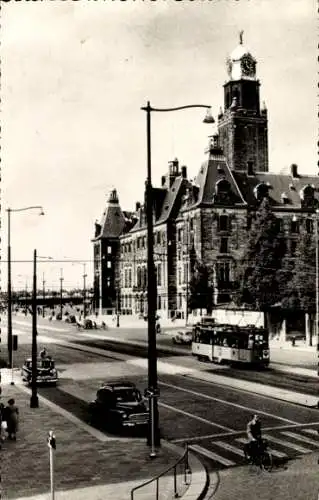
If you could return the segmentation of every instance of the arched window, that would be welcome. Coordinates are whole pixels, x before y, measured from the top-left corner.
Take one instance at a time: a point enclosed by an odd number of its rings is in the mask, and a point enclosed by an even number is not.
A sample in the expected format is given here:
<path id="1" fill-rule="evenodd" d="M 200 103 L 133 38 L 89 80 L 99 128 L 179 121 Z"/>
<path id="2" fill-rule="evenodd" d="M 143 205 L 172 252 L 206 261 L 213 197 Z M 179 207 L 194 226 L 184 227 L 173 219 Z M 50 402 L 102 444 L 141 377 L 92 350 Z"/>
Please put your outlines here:
<path id="1" fill-rule="evenodd" d="M 269 188 L 265 183 L 261 183 L 254 187 L 254 194 L 256 198 L 258 201 L 262 201 L 263 198 L 268 197 Z"/>

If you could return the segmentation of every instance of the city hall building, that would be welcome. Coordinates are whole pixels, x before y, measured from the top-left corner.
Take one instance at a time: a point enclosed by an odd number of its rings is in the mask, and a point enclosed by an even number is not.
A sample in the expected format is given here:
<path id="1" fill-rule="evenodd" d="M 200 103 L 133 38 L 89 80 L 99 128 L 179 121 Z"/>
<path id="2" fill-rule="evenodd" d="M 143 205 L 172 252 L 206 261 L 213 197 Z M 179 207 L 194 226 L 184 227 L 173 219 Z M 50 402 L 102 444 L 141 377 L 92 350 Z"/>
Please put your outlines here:
<path id="1" fill-rule="evenodd" d="M 250 230 L 252 218 L 262 200 L 267 197 L 276 216 L 280 218 L 282 235 L 286 238 L 289 250 L 293 255 L 302 225 L 308 233 L 313 231 L 313 211 L 318 199 L 319 181 L 317 177 L 300 174 L 296 165 L 292 165 L 288 175 L 270 173 L 268 162 L 268 126 L 267 109 L 260 101 L 260 83 L 257 77 L 256 60 L 244 46 L 241 38 L 240 43 L 227 60 L 228 79 L 224 85 L 224 103 L 218 116 L 218 134 L 210 137 L 203 162 L 194 180 L 189 180 L 186 166 L 181 166 L 176 158 L 169 163 L 167 173 L 162 176 L 160 185 L 153 190 L 154 252 L 157 289 L 157 312 L 162 317 L 185 316 L 192 270 L 191 259 L 206 265 L 214 305 L 231 302 L 237 266 Z M 116 190 L 112 190 L 100 222 L 95 224 L 94 246 L 94 286 L 95 308 L 101 312 L 112 313 L 117 310 L 124 314 L 147 315 L 147 232 L 145 203 L 137 203 L 134 211 L 122 211 Z"/>

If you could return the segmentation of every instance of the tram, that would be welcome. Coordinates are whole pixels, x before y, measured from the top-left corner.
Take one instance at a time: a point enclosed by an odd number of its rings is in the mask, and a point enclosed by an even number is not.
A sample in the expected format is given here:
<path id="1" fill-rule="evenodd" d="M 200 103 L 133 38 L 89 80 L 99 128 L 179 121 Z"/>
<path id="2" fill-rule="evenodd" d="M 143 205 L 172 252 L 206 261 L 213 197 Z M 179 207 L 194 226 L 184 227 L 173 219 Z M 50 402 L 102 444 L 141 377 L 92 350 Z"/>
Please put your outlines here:
<path id="1" fill-rule="evenodd" d="M 214 363 L 223 364 L 232 364 L 253 365 L 257 367 L 263 368 L 268 366 L 270 361 L 269 342 L 269 333 L 267 329 L 253 325 L 240 326 L 225 324 L 218 324 L 211 320 L 211 322 L 206 321 L 202 324 L 198 324 L 194 326 L 192 334 L 192 354 L 200 360 L 206 360 Z"/>

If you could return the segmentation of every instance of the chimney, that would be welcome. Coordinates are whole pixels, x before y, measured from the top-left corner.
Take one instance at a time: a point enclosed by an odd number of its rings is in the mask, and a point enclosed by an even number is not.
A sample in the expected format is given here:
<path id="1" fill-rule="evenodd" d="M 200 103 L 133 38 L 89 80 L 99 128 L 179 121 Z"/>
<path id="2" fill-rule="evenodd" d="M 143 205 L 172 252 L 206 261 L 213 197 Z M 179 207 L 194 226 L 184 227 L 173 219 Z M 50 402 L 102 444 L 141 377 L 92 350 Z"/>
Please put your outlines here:
<path id="1" fill-rule="evenodd" d="M 166 176 L 162 176 L 161 179 L 161 186 L 164 186 L 166 181 Z"/>
<path id="2" fill-rule="evenodd" d="M 136 202 L 136 212 L 138 212 L 141 206 L 140 202 Z"/>
<path id="3" fill-rule="evenodd" d="M 187 179 L 187 168 L 186 166 L 182 166 L 181 169 L 181 173 L 183 178 L 186 179 Z"/>
<path id="4" fill-rule="evenodd" d="M 248 176 L 254 176 L 254 174 L 253 161 L 248 161 L 247 164 L 247 172 Z"/>
<path id="5" fill-rule="evenodd" d="M 293 178 L 297 178 L 299 177 L 298 172 L 298 166 L 296 164 L 292 164 L 290 168 L 291 170 L 291 175 Z"/>

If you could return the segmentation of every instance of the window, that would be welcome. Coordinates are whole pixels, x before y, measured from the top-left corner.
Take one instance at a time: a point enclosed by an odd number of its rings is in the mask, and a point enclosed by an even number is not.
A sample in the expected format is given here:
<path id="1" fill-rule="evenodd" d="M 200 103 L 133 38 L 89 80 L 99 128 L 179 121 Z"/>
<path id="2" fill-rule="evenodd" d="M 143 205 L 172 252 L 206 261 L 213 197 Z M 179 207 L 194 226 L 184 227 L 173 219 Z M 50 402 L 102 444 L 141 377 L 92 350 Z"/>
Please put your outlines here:
<path id="1" fill-rule="evenodd" d="M 252 216 L 250 215 L 247 216 L 246 226 L 246 230 L 250 230 L 252 225 Z"/>
<path id="2" fill-rule="evenodd" d="M 128 271 L 128 287 L 131 288 L 132 286 L 132 271 L 131 267 Z"/>
<path id="3" fill-rule="evenodd" d="M 140 239 L 138 236 L 137 241 L 137 243 L 136 244 L 138 250 L 140 247 Z"/>
<path id="4" fill-rule="evenodd" d="M 227 231 L 229 226 L 229 219 L 227 215 L 220 215 L 219 219 L 219 223 L 218 227 L 219 231 Z"/>
<path id="5" fill-rule="evenodd" d="M 178 284 L 181 285 L 182 283 L 182 275 L 181 268 L 179 268 L 178 271 Z"/>
<path id="6" fill-rule="evenodd" d="M 108 276 L 107 281 L 107 287 L 110 287 L 111 285 L 111 280 Z"/>
<path id="7" fill-rule="evenodd" d="M 299 224 L 298 220 L 297 220 L 293 218 L 291 222 L 291 233 L 296 234 L 299 232 Z"/>
<path id="8" fill-rule="evenodd" d="M 313 221 L 310 219 L 306 219 L 306 229 L 307 233 L 313 233 Z"/>
<path id="9" fill-rule="evenodd" d="M 158 310 L 162 309 L 161 300 L 161 296 L 159 295 L 157 299 L 157 308 Z"/>
<path id="10" fill-rule="evenodd" d="M 221 238 L 220 245 L 220 253 L 228 253 L 228 238 Z"/>
<path id="11" fill-rule="evenodd" d="M 137 269 L 137 286 L 139 289 L 142 285 L 142 282 L 141 269 L 139 266 Z"/>
<path id="12" fill-rule="evenodd" d="M 156 236 L 157 236 L 156 238 L 156 242 L 158 245 L 161 244 L 161 234 L 159 231 Z"/>
<path id="13" fill-rule="evenodd" d="M 230 279 L 230 266 L 229 262 L 225 262 L 217 264 L 217 275 L 218 283 L 229 283 Z"/>
<path id="14" fill-rule="evenodd" d="M 178 230 L 178 236 L 177 240 L 178 242 L 182 242 L 183 234 L 183 229 L 181 228 L 179 229 Z"/>
<path id="15" fill-rule="evenodd" d="M 111 261 L 107 261 L 107 268 L 109 268 L 109 270 L 112 266 L 112 262 Z"/>
<path id="16" fill-rule="evenodd" d="M 157 281 L 157 286 L 162 286 L 161 266 L 161 264 L 158 264 L 156 267 L 156 271 L 157 277 L 156 275 Z"/>
<path id="17" fill-rule="evenodd" d="M 188 278 L 188 263 L 185 263 L 184 266 L 184 283 L 187 283 L 189 281 Z"/>
<path id="18" fill-rule="evenodd" d="M 178 308 L 181 309 L 182 307 L 182 295 L 180 292 L 178 295 L 179 301 L 178 299 L 179 304 L 178 302 Z"/>
<path id="19" fill-rule="evenodd" d="M 107 246 L 107 253 L 110 254 L 112 253 L 112 247 L 111 246 Z"/>

